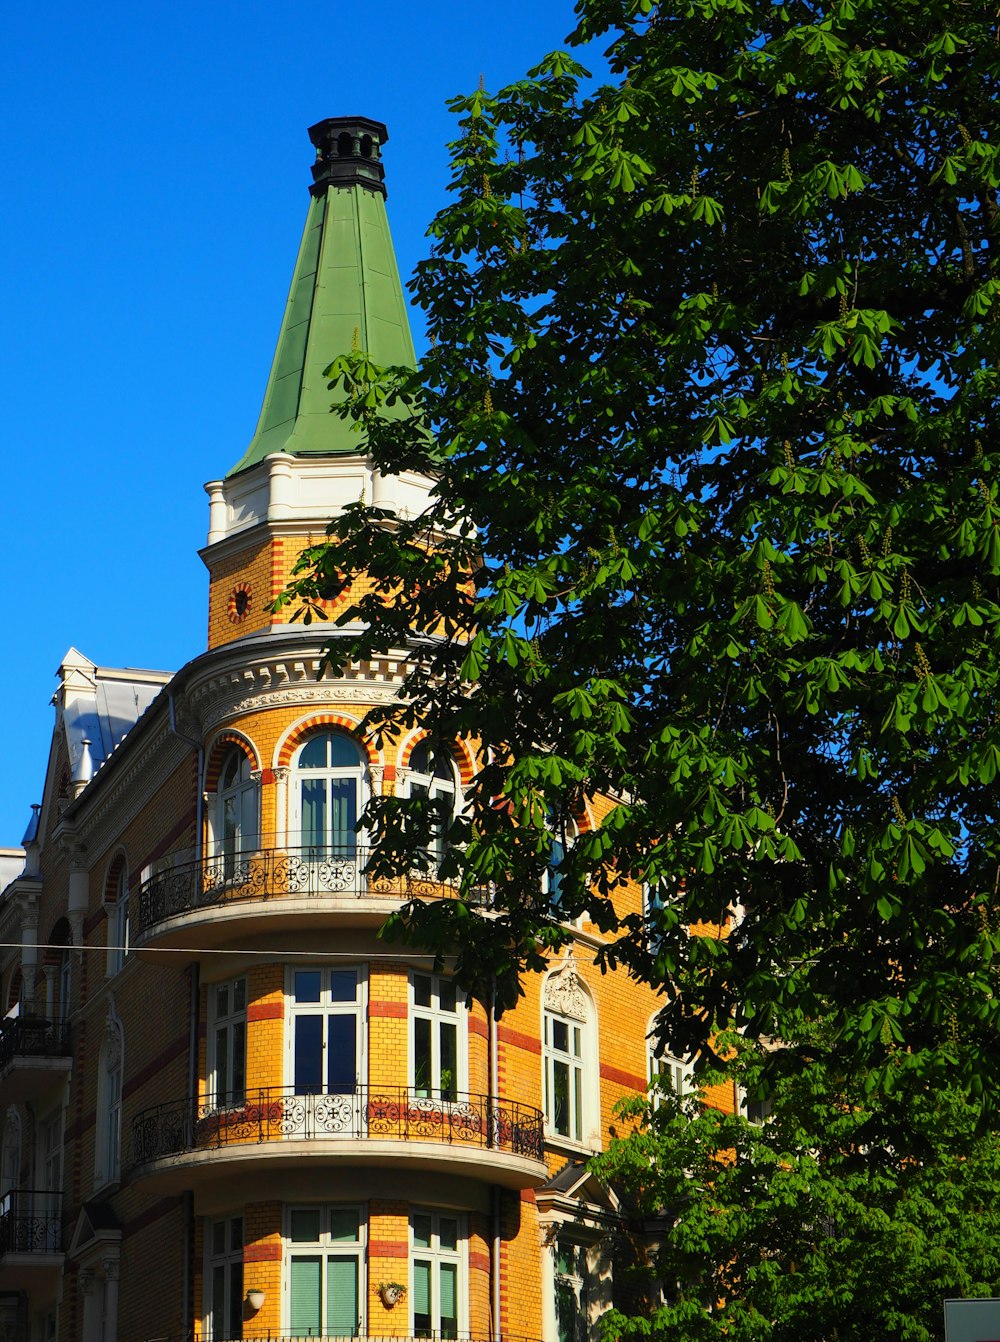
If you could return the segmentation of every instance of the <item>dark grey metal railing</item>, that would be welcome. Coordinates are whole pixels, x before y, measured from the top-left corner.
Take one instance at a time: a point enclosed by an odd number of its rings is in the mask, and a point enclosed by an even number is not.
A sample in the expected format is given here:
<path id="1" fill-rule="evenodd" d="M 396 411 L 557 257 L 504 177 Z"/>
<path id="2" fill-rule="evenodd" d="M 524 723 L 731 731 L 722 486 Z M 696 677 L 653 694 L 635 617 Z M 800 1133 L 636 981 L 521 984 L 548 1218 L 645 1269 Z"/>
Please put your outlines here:
<path id="1" fill-rule="evenodd" d="M 215 1101 L 194 1106 L 187 1100 L 164 1103 L 141 1112 L 133 1118 L 131 1138 L 131 1167 L 135 1167 L 168 1156 L 241 1144 L 326 1138 L 415 1140 L 474 1146 L 542 1160 L 544 1152 L 543 1115 L 539 1110 L 515 1101 L 491 1102 L 489 1096 L 461 1093 L 447 1099 L 420 1096 L 412 1089 L 361 1085 L 344 1093 L 296 1094 L 294 1087 L 268 1087 L 250 1091 L 240 1101 L 225 1104 Z"/>
<path id="2" fill-rule="evenodd" d="M 335 895 L 358 897 L 425 898 L 454 897 L 455 883 L 441 880 L 435 871 L 415 871 L 399 877 L 369 876 L 366 871 L 372 850 L 357 845 L 335 848 L 320 845 L 288 846 L 274 841 L 274 845 L 239 854 L 220 853 L 192 859 L 187 852 L 175 862 L 165 858 L 163 869 L 144 880 L 132 895 L 130 905 L 131 935 L 137 940 L 157 924 L 178 915 L 240 901 Z M 486 891 L 476 893 L 475 902 L 480 907 L 488 902 Z"/>
<path id="3" fill-rule="evenodd" d="M 61 1195 L 45 1190 L 13 1189 L 0 1200 L 0 1256 L 10 1253 L 28 1254 L 39 1253 L 54 1253 L 62 1251 L 63 1245 L 61 1214 Z"/>
<path id="4" fill-rule="evenodd" d="M 0 1071 L 17 1056 L 37 1057 L 62 1057 L 71 1055 L 70 1032 L 66 1021 L 45 1018 L 26 1014 L 6 1020 L 0 1026 Z"/>

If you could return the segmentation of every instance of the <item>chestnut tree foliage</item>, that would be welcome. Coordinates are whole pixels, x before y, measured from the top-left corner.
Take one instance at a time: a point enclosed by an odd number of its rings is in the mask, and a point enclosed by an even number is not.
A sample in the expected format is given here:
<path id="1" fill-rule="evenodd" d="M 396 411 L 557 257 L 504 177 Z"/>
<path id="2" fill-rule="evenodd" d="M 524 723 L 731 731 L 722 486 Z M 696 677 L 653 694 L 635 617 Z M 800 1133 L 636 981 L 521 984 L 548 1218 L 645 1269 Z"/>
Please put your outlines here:
<path id="1" fill-rule="evenodd" d="M 621 1120 L 639 1119 L 638 1129 L 612 1141 L 594 1163 L 600 1175 L 614 1184 L 644 1231 L 630 1254 L 619 1249 L 616 1268 L 634 1260 L 633 1280 L 619 1270 L 615 1280 L 627 1306 L 629 1289 L 651 1302 L 641 1313 L 619 1309 L 605 1318 L 606 1336 L 630 1340 L 652 1336 L 669 1342 L 798 1342 L 823 1339 L 839 1342 L 932 1342 L 943 1337 L 943 1299 L 995 1296 L 1000 1288 L 1000 1217 L 995 1192 L 1000 1174 L 1000 1139 L 995 1132 L 976 1137 L 965 1095 L 948 1088 L 913 1099 L 910 1129 L 920 1137 L 921 1158 L 866 1138 L 873 1126 L 884 1127 L 886 1096 L 865 1094 L 858 1081 L 832 1075 L 821 1063 L 811 1061 L 798 1075 L 781 1077 L 773 1090 L 768 1120 L 760 1126 L 666 1093 L 650 1113 L 636 1101 L 622 1107 Z M 762 1059 L 749 1049 L 732 1066 L 752 1087 Z"/>
<path id="2" fill-rule="evenodd" d="M 996 1105 L 1000 854 L 998 359 L 1000 355 L 1000 50 L 995 6 L 963 0 L 580 0 L 570 46 L 606 42 L 611 78 L 598 87 L 571 53 L 553 53 L 518 84 L 457 99 L 450 202 L 431 224 L 432 250 L 411 284 L 433 342 L 418 374 L 376 368 L 361 350 L 331 364 L 331 384 L 383 472 L 425 468 L 438 480 L 426 515 L 400 519 L 359 503 L 333 522 L 330 544 L 309 550 L 286 600 L 312 616 L 362 570 L 373 583 L 341 608 L 329 655 L 336 664 L 408 647 L 413 661 L 400 704 L 374 709 L 367 724 L 377 737 L 423 722 L 440 742 L 471 741 L 480 767 L 443 863 L 463 897 L 409 908 L 387 929 L 456 953 L 459 980 L 504 1005 L 515 997 L 518 972 L 565 939 L 567 922 L 583 912 L 609 936 L 598 956 L 662 990 L 662 1034 L 674 1052 L 713 1066 L 713 1038 L 727 1026 L 784 1044 L 766 1055 L 772 1079 L 821 1052 L 830 1065 L 860 1072 L 872 1094 L 956 1085 L 987 1113 Z M 383 870 L 426 864 L 435 808 L 418 798 L 374 798 L 368 818 Z M 617 886 L 627 878 L 650 892 L 646 914 L 615 909 Z M 617 799 L 601 825 L 584 825 L 588 797 Z M 828 1026 L 820 1049 L 803 1025 L 821 1019 Z M 544 869 L 559 859 L 558 900 Z"/>

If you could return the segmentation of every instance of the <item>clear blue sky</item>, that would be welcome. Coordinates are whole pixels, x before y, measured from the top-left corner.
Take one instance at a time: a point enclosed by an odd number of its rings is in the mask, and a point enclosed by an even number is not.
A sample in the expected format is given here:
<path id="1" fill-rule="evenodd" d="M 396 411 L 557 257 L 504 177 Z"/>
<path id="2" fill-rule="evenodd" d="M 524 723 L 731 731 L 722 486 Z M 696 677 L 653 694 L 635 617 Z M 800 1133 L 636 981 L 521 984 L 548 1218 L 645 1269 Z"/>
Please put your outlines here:
<path id="1" fill-rule="evenodd" d="M 359 10 L 342 3 L 178 0 L 80 5 L 57 0 L 49 6 L 8 5 L 0 19 L 0 269 L 0 404 L 4 489 L 0 560 L 6 608 L 0 639 L 7 693 L 1 699 L 0 845 L 17 843 L 41 790 L 52 727 L 56 669 L 71 644 L 99 664 L 174 670 L 205 648 L 207 575 L 197 555 L 208 526 L 203 482 L 224 473 L 244 451 L 255 425 L 304 216 L 312 153 L 305 127 L 326 116 L 359 113 L 386 121 L 388 206 L 403 279 L 426 251 L 425 227 L 445 198 L 448 141 L 456 130 L 444 100 L 485 80 L 491 88 L 520 76 L 572 28 L 572 0 L 509 0 L 498 6 L 396 0 Z"/>

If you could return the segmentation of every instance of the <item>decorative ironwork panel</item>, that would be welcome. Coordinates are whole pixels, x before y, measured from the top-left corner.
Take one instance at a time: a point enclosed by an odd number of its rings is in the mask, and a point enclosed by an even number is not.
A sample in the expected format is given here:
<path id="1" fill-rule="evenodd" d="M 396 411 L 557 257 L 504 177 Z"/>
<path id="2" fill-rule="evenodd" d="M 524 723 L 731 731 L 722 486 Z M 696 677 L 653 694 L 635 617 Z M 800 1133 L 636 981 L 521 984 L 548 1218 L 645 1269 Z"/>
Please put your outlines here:
<path id="1" fill-rule="evenodd" d="M 205 1102 L 193 1107 L 188 1100 L 162 1104 L 137 1114 L 132 1122 L 130 1164 L 134 1167 L 179 1154 L 251 1143 L 339 1138 L 412 1140 L 474 1146 L 541 1160 L 544 1154 L 544 1126 L 541 1111 L 513 1100 L 491 1101 L 489 1096 L 461 1093 L 448 1099 L 420 1094 L 408 1088 L 358 1086 L 345 1090 L 300 1094 L 291 1087 L 258 1088 L 238 1103 Z"/>

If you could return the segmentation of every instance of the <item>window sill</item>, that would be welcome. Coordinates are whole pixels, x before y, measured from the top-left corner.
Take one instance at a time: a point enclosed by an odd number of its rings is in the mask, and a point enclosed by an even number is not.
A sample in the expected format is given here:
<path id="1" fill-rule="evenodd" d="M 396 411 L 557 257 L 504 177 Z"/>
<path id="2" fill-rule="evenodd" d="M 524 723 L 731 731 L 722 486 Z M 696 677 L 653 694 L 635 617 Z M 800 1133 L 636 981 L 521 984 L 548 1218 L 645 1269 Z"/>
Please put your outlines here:
<path id="1" fill-rule="evenodd" d="M 594 1137 L 585 1141 L 577 1141 L 552 1132 L 547 1127 L 544 1136 L 544 1144 L 546 1149 L 569 1157 L 577 1157 L 582 1156 L 587 1159 L 601 1152 L 602 1146 L 599 1138 Z"/>

